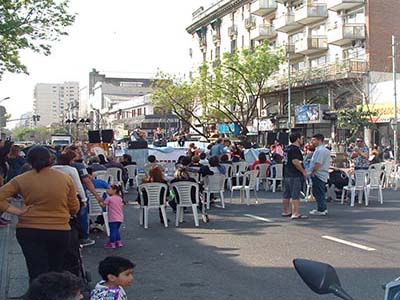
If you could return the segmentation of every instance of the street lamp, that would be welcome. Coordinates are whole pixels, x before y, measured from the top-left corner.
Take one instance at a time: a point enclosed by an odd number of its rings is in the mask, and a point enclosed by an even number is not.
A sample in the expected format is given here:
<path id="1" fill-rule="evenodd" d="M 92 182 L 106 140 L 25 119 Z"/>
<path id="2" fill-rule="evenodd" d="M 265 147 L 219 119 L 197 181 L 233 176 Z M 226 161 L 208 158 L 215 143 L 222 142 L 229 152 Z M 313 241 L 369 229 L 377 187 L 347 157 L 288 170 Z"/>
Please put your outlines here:
<path id="1" fill-rule="evenodd" d="M 394 117 L 393 121 L 391 125 L 392 125 L 394 135 L 394 139 L 393 143 L 394 147 L 393 151 L 395 164 L 397 163 L 398 157 L 398 146 L 397 127 L 398 123 L 397 108 L 397 92 L 396 81 L 397 81 L 396 74 L 396 39 L 394 35 L 392 35 L 392 64 L 394 92 Z"/>

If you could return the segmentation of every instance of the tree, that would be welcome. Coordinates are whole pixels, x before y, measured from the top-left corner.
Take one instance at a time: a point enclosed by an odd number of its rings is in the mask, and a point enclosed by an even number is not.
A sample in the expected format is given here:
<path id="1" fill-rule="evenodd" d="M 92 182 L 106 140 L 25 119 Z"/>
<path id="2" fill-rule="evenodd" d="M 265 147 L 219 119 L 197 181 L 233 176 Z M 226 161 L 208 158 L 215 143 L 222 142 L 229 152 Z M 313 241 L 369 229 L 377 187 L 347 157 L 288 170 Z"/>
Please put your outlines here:
<path id="1" fill-rule="evenodd" d="M 196 79 L 191 82 L 185 81 L 169 74 L 160 72 L 156 77 L 152 84 L 154 91 L 152 95 L 152 102 L 154 106 L 154 110 L 165 112 L 173 112 L 178 117 L 181 122 L 191 128 L 200 135 L 206 137 L 206 125 L 202 116 L 198 113 L 202 107 L 201 86 L 198 80 Z M 196 125 L 201 126 L 201 131 Z"/>
<path id="2" fill-rule="evenodd" d="M 248 127 L 257 115 L 257 105 L 262 95 L 268 91 L 267 83 L 269 78 L 279 67 L 283 59 L 282 51 L 271 50 L 267 42 L 265 42 L 254 49 L 244 49 L 230 53 L 225 53 L 221 61 L 212 68 L 212 72 L 208 72 L 207 67 L 203 67 L 200 76 L 206 87 L 201 90 L 206 94 L 203 98 L 207 108 L 206 115 L 215 118 L 217 122 L 224 121 L 228 123 L 237 123 L 240 127 L 242 136 L 246 136 L 248 132 Z"/>
<path id="3" fill-rule="evenodd" d="M 361 106 L 354 108 L 344 108 L 337 111 L 337 127 L 341 129 L 345 129 L 349 130 L 350 134 L 348 141 L 353 142 L 356 138 L 360 130 L 367 127 L 372 128 L 377 125 L 372 122 L 372 118 L 377 116 L 377 113 L 369 109 L 368 105 L 364 106 L 366 107 Z"/>
<path id="4" fill-rule="evenodd" d="M 51 55 L 51 43 L 59 40 L 61 36 L 67 35 L 65 28 L 73 24 L 76 16 L 68 12 L 69 4 L 69 0 L 3 0 L 0 4 L 0 78 L 7 71 L 14 73 L 24 73 L 29 74 L 27 68 L 20 59 L 20 51 L 24 49 L 29 49 L 35 52 L 47 55 Z"/>

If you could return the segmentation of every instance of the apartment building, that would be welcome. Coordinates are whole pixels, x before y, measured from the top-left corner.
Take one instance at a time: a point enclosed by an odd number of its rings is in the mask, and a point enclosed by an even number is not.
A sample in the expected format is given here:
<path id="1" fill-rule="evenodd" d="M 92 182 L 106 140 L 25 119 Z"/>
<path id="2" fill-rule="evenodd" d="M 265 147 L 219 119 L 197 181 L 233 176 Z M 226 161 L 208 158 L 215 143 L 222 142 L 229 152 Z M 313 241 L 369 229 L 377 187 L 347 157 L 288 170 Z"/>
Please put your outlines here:
<path id="1" fill-rule="evenodd" d="M 381 0 L 221 0 L 207 8 L 201 7 L 192 14 L 192 23 L 186 30 L 192 35 L 193 45 L 190 51 L 193 70 L 205 62 L 212 64 L 221 57 L 222 53 L 233 51 L 238 48 L 251 48 L 267 39 L 272 49 L 284 49 L 286 60 L 268 82 L 268 92 L 264 94 L 259 104 L 258 119 L 254 122 L 257 126 L 257 131 L 262 132 L 287 130 L 288 125 L 301 131 L 308 137 L 317 131 L 340 140 L 344 138 L 346 132 L 335 130 L 334 121 L 327 121 L 322 118 L 324 111 L 364 104 L 370 101 L 369 94 L 375 84 L 389 79 L 392 70 L 391 61 L 391 35 L 395 34 L 400 22 L 397 15 L 400 10 L 400 0 L 384 0 L 384 6 Z M 372 136 L 373 141 L 378 143 L 382 134 L 389 130 L 389 123 L 377 124 L 385 130 L 377 130 Z M 291 119 L 288 123 L 288 95 L 289 85 L 291 94 L 290 103 Z M 377 101 L 393 102 L 393 99 L 381 99 Z"/>
<path id="2" fill-rule="evenodd" d="M 60 124 L 66 116 L 67 112 L 76 115 L 79 108 L 79 82 L 65 82 L 63 83 L 40 83 L 35 85 L 34 93 L 33 111 L 35 115 L 39 115 L 40 119 L 36 125 L 39 126 L 50 126 L 53 124 Z"/>

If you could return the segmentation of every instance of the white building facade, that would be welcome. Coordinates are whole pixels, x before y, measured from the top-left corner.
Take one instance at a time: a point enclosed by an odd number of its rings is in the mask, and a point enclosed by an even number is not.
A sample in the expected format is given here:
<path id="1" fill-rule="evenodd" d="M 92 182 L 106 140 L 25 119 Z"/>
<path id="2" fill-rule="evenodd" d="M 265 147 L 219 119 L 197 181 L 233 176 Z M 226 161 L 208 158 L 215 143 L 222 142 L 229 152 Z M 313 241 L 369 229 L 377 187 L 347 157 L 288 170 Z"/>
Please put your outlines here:
<path id="1" fill-rule="evenodd" d="M 373 15 L 369 12 L 376 9 L 372 6 L 379 4 L 377 0 L 221 0 L 207 8 L 202 7 L 193 13 L 192 24 L 186 29 L 192 36 L 192 47 L 190 51 L 193 73 L 204 63 L 213 64 L 221 58 L 223 53 L 242 48 L 252 48 L 267 40 L 272 49 L 282 49 L 286 57 L 278 72 L 268 82 L 268 91 L 263 96 L 259 105 L 258 117 L 255 123 L 271 131 L 288 130 L 288 75 L 290 66 L 291 84 L 291 128 L 301 130 L 308 137 L 317 131 L 334 138 L 336 133 L 332 122 L 322 120 L 323 110 L 332 110 L 348 105 L 357 105 L 367 101 L 350 88 L 353 83 L 363 86 L 369 81 L 369 76 L 379 69 L 377 65 L 377 56 L 378 41 L 367 36 L 376 36 L 374 31 L 385 23 L 385 18 L 376 13 Z M 319 107 L 319 122 L 309 123 L 296 119 L 295 111 L 300 107 L 313 104 Z M 374 22 L 374 26 L 369 26 Z M 375 25 L 378 18 L 379 22 Z"/>
<path id="2" fill-rule="evenodd" d="M 76 115 L 79 108 L 79 82 L 65 82 L 63 83 L 42 83 L 36 84 L 34 91 L 34 96 L 33 111 L 35 115 L 39 115 L 41 119 L 37 122 L 37 126 L 50 126 L 53 124 L 60 124 L 67 118 L 69 114 Z"/>

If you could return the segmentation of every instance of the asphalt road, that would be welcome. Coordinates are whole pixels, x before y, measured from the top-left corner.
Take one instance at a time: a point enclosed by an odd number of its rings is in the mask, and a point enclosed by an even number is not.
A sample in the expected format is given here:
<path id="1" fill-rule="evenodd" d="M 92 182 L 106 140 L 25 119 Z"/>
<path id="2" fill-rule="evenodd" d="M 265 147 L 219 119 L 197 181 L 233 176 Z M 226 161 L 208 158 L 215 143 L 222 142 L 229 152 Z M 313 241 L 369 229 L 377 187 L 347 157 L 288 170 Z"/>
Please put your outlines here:
<path id="1" fill-rule="evenodd" d="M 138 208 L 132 205 L 126 207 L 125 215 L 126 221 L 123 227 L 122 236 L 125 245 L 122 249 L 112 250 L 102 248 L 107 238 L 103 235 L 95 236 L 96 245 L 84 249 L 83 253 L 86 266 L 93 275 L 93 281 L 99 280 L 96 268 L 100 260 L 108 255 L 119 255 L 131 258 L 136 264 L 135 275 L 135 283 L 127 289 L 129 298 L 142 300 L 159 299 L 216 299 L 220 300 L 253 299 L 336 299 L 333 295 L 321 296 L 312 293 L 301 280 L 293 268 L 292 260 L 297 257 L 323 261 L 335 266 L 344 288 L 356 299 L 383 299 L 382 284 L 400 276 L 399 241 L 400 192 L 384 191 L 385 204 L 381 206 L 376 200 L 371 201 L 369 207 L 357 206 L 353 208 L 333 202 L 329 204 L 329 215 L 325 217 L 311 217 L 306 220 L 293 221 L 280 217 L 280 193 L 261 193 L 259 204 L 248 207 L 238 203 L 237 197 L 232 204 L 227 203 L 226 210 L 215 206 L 210 212 L 211 222 L 207 224 L 201 223 L 199 228 L 195 228 L 191 214 L 186 214 L 185 221 L 179 228 L 175 228 L 173 212 L 169 210 L 170 227 L 166 229 L 160 224 L 157 211 L 150 212 L 149 229 L 145 230 L 138 225 Z M 302 210 L 305 214 L 314 207 L 315 203 L 302 203 Z M 134 195 L 130 194 L 128 199 L 134 199 Z M 347 241 L 357 245 L 346 245 Z"/>

